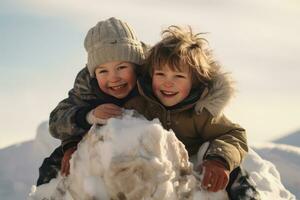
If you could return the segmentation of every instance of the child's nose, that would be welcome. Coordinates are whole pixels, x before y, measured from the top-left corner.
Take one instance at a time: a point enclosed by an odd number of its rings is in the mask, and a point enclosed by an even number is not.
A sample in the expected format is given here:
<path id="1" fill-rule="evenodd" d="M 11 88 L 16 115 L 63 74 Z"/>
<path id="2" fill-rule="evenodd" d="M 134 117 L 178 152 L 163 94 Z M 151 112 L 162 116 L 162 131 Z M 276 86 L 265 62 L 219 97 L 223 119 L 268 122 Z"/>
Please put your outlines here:
<path id="1" fill-rule="evenodd" d="M 114 72 L 110 74 L 109 77 L 109 81 L 112 82 L 116 82 L 120 80 L 120 76 L 118 75 L 119 74 Z"/>
<path id="2" fill-rule="evenodd" d="M 168 88 L 173 87 L 174 83 L 173 82 L 169 80 L 165 80 L 164 85 L 164 86 Z"/>

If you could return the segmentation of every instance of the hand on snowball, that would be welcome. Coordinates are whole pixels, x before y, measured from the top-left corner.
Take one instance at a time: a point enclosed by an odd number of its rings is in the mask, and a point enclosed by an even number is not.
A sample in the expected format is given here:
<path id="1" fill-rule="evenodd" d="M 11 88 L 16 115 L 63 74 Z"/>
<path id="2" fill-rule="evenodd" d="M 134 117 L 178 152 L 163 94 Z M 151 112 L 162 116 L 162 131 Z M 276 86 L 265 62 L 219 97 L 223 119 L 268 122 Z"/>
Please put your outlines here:
<path id="1" fill-rule="evenodd" d="M 122 113 L 122 108 L 114 104 L 106 103 L 108 104 L 103 104 L 96 107 L 93 111 L 93 115 L 97 118 L 102 119 L 106 119 L 106 120 L 110 118 L 120 116 Z"/>
<path id="2" fill-rule="evenodd" d="M 229 174 L 230 174 L 229 170 L 226 169 L 224 165 L 221 161 L 213 160 L 205 160 L 201 166 L 200 167 L 200 172 L 201 170 L 204 174 L 203 175 L 203 179 L 201 185 L 204 188 L 211 192 L 217 192 L 217 191 L 225 189 L 225 188 L 229 181 Z"/>
<path id="3" fill-rule="evenodd" d="M 106 124 L 107 120 L 113 117 L 117 117 L 121 115 L 122 113 L 122 108 L 114 104 L 108 103 L 106 104 L 102 104 L 98 106 L 92 110 L 88 113 L 86 118 L 89 124 Z"/>

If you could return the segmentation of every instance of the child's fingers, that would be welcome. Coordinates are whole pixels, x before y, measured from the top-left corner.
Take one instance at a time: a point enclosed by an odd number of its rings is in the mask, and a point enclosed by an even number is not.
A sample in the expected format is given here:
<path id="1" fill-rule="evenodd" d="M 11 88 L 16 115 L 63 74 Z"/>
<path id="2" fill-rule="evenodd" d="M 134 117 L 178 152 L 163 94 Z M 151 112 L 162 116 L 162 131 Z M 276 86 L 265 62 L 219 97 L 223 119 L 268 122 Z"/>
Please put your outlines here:
<path id="1" fill-rule="evenodd" d="M 68 160 L 65 160 L 62 164 L 61 171 L 61 175 L 65 176 L 69 175 L 70 164 Z"/>
<path id="2" fill-rule="evenodd" d="M 218 178 L 215 184 L 215 187 L 213 188 L 213 192 L 216 192 L 225 188 L 223 188 L 223 183 L 224 179 L 222 178 Z"/>
<path id="3" fill-rule="evenodd" d="M 208 191 L 215 192 L 217 188 L 217 183 L 219 178 L 218 177 L 215 173 L 214 175 L 212 171 L 211 174 L 212 174 L 210 179 L 209 182 L 209 186 L 211 186 L 207 188 Z"/>
<path id="4" fill-rule="evenodd" d="M 103 104 L 94 109 L 93 115 L 98 118 L 103 119 L 107 119 L 113 117 L 120 116 L 122 113 L 122 109 L 120 107 L 113 104 Z"/>
<path id="5" fill-rule="evenodd" d="M 121 114 L 120 112 L 108 110 L 103 111 L 100 115 L 99 113 L 97 116 L 94 116 L 101 119 L 108 119 L 114 117 L 120 116 Z"/>
<path id="6" fill-rule="evenodd" d="M 64 176 L 66 175 L 65 170 L 65 161 L 63 158 L 61 165 L 61 175 Z"/>
<path id="7" fill-rule="evenodd" d="M 227 186 L 229 179 L 228 181 L 228 177 L 224 177 L 223 180 L 221 188 L 223 189 Z"/>
<path id="8" fill-rule="evenodd" d="M 69 175 L 70 167 L 70 162 L 68 162 L 70 161 L 66 162 L 65 169 L 65 175 L 68 176 Z"/>
<path id="9" fill-rule="evenodd" d="M 116 116 L 121 115 L 122 114 L 122 110 L 121 109 L 117 110 L 119 109 L 116 110 L 116 109 L 105 108 L 104 112 L 109 115 Z"/>
<path id="10" fill-rule="evenodd" d="M 115 116 L 116 115 L 109 112 L 110 111 L 106 112 L 108 111 L 103 111 L 102 113 L 97 115 L 96 117 L 102 119 L 108 119 Z"/>
<path id="11" fill-rule="evenodd" d="M 202 187 L 204 188 L 208 188 L 212 186 L 211 185 L 210 180 L 212 175 L 210 171 L 211 170 L 208 170 L 205 166 L 204 168 L 204 175 L 202 183 Z"/>

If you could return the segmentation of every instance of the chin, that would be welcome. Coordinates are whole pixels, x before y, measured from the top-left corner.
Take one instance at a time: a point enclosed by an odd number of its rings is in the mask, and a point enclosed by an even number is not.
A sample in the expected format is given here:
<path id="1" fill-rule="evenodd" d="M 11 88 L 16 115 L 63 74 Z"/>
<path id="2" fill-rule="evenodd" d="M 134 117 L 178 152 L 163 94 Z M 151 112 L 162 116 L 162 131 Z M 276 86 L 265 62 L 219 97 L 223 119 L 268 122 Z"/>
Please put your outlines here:
<path id="1" fill-rule="evenodd" d="M 122 99 L 126 97 L 129 93 L 125 93 L 127 94 L 116 95 L 113 97 L 120 99 Z"/>
<path id="2" fill-rule="evenodd" d="M 170 107 L 175 105 L 177 104 L 171 103 L 163 103 L 165 106 Z"/>

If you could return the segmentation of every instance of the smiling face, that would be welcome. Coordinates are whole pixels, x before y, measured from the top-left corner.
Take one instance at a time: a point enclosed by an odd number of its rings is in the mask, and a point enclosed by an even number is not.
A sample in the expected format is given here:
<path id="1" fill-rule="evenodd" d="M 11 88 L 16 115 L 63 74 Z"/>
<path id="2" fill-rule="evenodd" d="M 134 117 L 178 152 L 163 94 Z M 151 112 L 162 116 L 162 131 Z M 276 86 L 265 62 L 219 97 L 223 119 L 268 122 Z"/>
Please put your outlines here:
<path id="1" fill-rule="evenodd" d="M 191 89 L 192 85 L 192 79 L 190 71 L 187 69 L 180 71 L 176 71 L 172 70 L 167 66 L 165 66 L 160 69 L 154 69 L 153 73 L 152 82 L 152 89 L 154 93 L 154 94 L 160 101 L 163 105 L 168 106 L 173 106 L 179 103 L 185 99 L 188 95 Z"/>
<path id="2" fill-rule="evenodd" d="M 108 62 L 100 65 L 96 68 L 95 73 L 98 84 L 101 90 L 107 94 L 115 97 L 119 99 L 121 99 L 127 96 L 135 86 L 136 85 L 136 81 L 135 66 L 133 63 L 122 61 L 111 61 L 113 62 Z"/>

